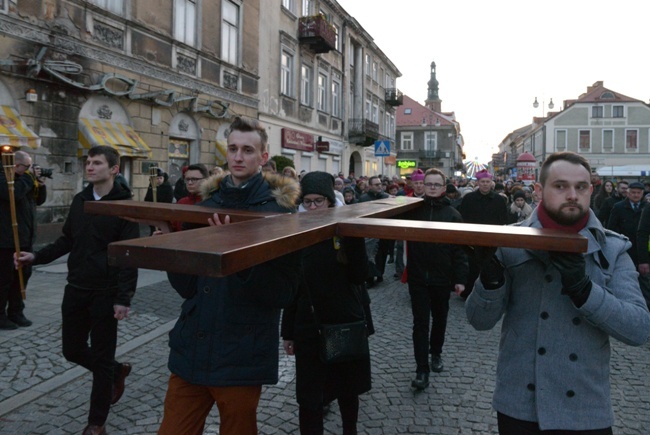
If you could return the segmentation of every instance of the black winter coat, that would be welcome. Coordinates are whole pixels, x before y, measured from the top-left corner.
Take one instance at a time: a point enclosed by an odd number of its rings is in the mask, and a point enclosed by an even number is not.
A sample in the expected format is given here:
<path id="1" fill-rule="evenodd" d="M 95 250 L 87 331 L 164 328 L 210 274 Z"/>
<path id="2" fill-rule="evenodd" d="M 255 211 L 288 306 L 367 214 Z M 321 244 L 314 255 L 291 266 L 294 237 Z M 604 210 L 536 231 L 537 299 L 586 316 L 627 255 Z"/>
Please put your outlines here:
<path id="1" fill-rule="evenodd" d="M 322 363 L 319 358 L 319 335 L 317 322 L 311 309 L 312 302 L 321 324 L 348 323 L 365 319 L 370 321 L 370 313 L 364 313 L 364 305 L 370 306 L 364 283 L 367 273 L 368 262 L 363 238 L 340 239 L 340 249 L 335 248 L 339 239 L 329 239 L 304 249 L 302 253 L 302 282 L 297 299 L 283 312 L 282 327 L 282 335 L 285 340 L 293 340 L 296 358 L 296 386 L 297 400 L 300 405 L 315 409 L 342 395 L 358 395 L 370 390 L 371 386 L 370 361 L 369 357 L 361 360 L 327 365 Z"/>
<path id="2" fill-rule="evenodd" d="M 46 198 L 46 189 L 45 185 L 37 185 L 35 179 L 28 173 L 14 176 L 14 195 L 18 228 L 18 235 L 21 249 L 31 251 L 34 242 L 36 229 L 35 207 L 44 203 Z M 0 249 L 14 249 L 14 243 L 10 204 L 10 195 L 8 186 L 4 171 L 0 171 Z"/>
<path id="3" fill-rule="evenodd" d="M 456 284 L 465 284 L 468 277 L 468 259 L 464 249 L 461 245 L 456 245 L 436 243 L 414 242 L 407 242 L 407 277 L 409 284 L 440 286 L 452 286 Z M 451 222 L 462 223 L 463 219 L 458 211 L 452 207 L 449 199 L 445 197 L 439 198 L 425 197 L 421 206 L 403 217 L 410 220 L 419 220 L 433 222 Z"/>
<path id="4" fill-rule="evenodd" d="M 236 386 L 274 384 L 278 379 L 278 351 L 280 310 L 294 299 L 297 286 L 298 254 L 290 254 L 221 278 L 173 273 L 168 273 L 170 284 L 185 299 L 178 320 L 170 333 L 170 352 L 168 366 L 171 372 L 192 384 L 208 386 Z M 214 176 L 205 181 L 201 187 L 204 199 L 199 206 L 283 213 L 292 211 L 300 192 L 298 183 L 293 179 L 273 174 L 256 175 L 242 187 L 231 186 L 230 176 Z"/>
<path id="5" fill-rule="evenodd" d="M 637 249 L 637 231 L 643 209 L 647 208 L 648 202 L 641 201 L 638 209 L 634 211 L 629 200 L 626 199 L 615 204 L 612 210 L 606 227 L 610 230 L 624 235 L 628 237 L 632 243 L 632 247 L 628 251 L 629 254 L 635 266 L 639 265 Z"/>
<path id="6" fill-rule="evenodd" d="M 650 235 L 650 206 L 645 206 L 642 211 L 637 230 L 636 243 L 638 264 L 646 264 L 650 263 L 649 247 Z"/>
<path id="7" fill-rule="evenodd" d="M 465 223 L 471 223 L 497 225 L 507 225 L 508 214 L 506 202 L 500 195 L 492 191 L 485 195 L 476 190 L 465 195 L 458 209 Z"/>
<path id="8" fill-rule="evenodd" d="M 74 197 L 60 237 L 55 241 L 36 252 L 34 264 L 47 264 L 68 253 L 68 283 L 77 288 L 88 290 L 115 290 L 115 304 L 129 306 L 136 289 L 138 272 L 137 268 L 120 268 L 108 265 L 107 249 L 110 242 L 139 238 L 139 224 L 113 216 L 95 215 L 84 212 L 84 202 L 94 200 L 93 185 L 89 184 L 85 189 Z M 109 194 L 101 198 L 100 201 L 119 200 L 131 200 L 131 192 L 116 182 Z"/>

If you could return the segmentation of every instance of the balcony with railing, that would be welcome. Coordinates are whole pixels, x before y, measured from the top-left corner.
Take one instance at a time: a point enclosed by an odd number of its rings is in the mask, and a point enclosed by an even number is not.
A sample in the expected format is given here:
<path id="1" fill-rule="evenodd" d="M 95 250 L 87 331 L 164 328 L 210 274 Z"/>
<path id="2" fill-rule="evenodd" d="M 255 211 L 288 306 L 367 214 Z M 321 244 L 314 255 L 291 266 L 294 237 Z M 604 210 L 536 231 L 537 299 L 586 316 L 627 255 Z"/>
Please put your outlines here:
<path id="1" fill-rule="evenodd" d="M 301 43 L 308 44 L 311 50 L 317 53 L 326 53 L 332 50 L 336 49 L 336 30 L 327 20 L 324 15 L 318 15 L 302 17 L 299 20 L 299 39 Z"/>
<path id="2" fill-rule="evenodd" d="M 385 103 L 393 107 L 403 105 L 403 93 L 396 88 L 387 88 L 385 91 Z"/>
<path id="3" fill-rule="evenodd" d="M 419 158 L 424 159 L 438 159 L 447 158 L 451 155 L 449 151 L 431 150 L 419 150 Z"/>
<path id="4" fill-rule="evenodd" d="M 348 139 L 350 143 L 367 146 L 373 144 L 379 137 L 379 125 L 366 119 L 358 119 L 349 119 L 348 134 Z"/>

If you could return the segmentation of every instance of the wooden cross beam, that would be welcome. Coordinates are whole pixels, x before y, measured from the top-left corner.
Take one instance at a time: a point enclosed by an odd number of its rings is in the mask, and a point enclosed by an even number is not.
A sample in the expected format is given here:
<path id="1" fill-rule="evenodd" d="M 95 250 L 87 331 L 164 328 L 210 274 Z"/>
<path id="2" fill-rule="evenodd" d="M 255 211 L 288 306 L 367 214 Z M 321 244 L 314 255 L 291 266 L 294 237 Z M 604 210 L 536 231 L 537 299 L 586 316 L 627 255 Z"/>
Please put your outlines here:
<path id="1" fill-rule="evenodd" d="M 90 201 L 85 203 L 85 212 L 128 217 L 145 220 L 172 220 L 203 224 L 217 211 L 222 219 L 226 215 L 231 216 L 231 225 L 201 228 L 157 236 L 112 243 L 108 247 L 109 263 L 113 265 L 143 268 L 217 277 L 225 276 L 309 246 L 335 236 L 344 236 L 458 244 L 477 246 L 497 246 L 568 252 L 587 252 L 587 239 L 579 235 L 556 230 L 503 226 L 418 221 L 412 220 L 391 219 L 420 206 L 421 198 L 397 197 L 303 213 L 285 214 L 253 213 L 253 212 L 171 204 L 147 203 L 131 201 Z"/>

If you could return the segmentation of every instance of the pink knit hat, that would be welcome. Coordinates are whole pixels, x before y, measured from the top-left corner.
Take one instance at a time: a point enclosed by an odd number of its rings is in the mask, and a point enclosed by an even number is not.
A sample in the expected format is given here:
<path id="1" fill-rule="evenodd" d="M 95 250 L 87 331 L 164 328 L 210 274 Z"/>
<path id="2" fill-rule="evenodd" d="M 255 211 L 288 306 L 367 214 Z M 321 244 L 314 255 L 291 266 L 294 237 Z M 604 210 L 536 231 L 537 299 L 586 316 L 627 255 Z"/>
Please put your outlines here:
<path id="1" fill-rule="evenodd" d="M 416 169 L 411 175 L 411 180 L 414 181 L 423 181 L 425 177 L 425 176 L 424 172 L 420 169 Z"/>
<path id="2" fill-rule="evenodd" d="M 486 169 L 480 170 L 482 171 L 477 172 L 475 176 L 477 180 L 484 179 L 482 178 L 487 178 L 492 179 L 492 174 L 490 174 Z"/>

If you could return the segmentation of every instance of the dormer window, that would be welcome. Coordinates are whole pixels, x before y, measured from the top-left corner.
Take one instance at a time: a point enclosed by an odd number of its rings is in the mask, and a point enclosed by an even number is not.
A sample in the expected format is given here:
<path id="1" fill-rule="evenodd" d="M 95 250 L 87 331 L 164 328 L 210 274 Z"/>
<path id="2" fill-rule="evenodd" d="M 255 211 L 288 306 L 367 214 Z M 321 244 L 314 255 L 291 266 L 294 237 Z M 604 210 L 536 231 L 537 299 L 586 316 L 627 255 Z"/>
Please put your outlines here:
<path id="1" fill-rule="evenodd" d="M 613 93 L 611 92 L 604 92 L 601 96 L 600 98 L 603 99 L 614 99 L 615 97 Z"/>

